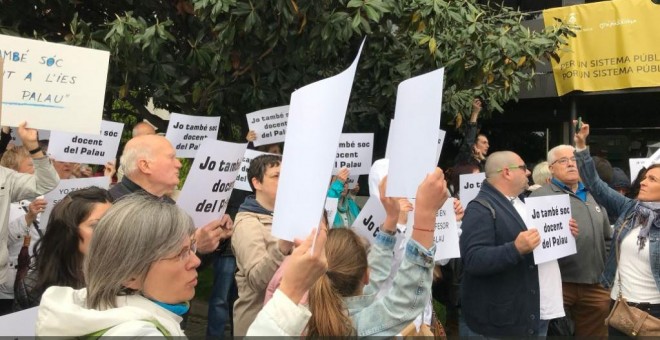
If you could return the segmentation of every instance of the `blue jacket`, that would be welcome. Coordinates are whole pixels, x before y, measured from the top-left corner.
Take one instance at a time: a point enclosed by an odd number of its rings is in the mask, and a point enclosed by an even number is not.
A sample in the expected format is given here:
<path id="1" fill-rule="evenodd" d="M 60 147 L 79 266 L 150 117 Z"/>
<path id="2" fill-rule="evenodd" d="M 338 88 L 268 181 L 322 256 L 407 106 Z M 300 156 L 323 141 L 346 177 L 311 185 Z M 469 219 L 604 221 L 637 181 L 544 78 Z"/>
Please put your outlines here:
<path id="1" fill-rule="evenodd" d="M 485 179 L 477 197 L 468 204 L 462 223 L 462 233 L 459 241 L 463 264 L 463 274 L 461 290 L 462 308 L 467 325 L 473 332 L 489 337 L 512 336 L 528 336 L 537 335 L 540 313 L 538 269 L 534 262 L 533 252 L 522 256 L 515 247 L 514 242 L 519 233 L 526 230 L 526 225 L 509 200 Z"/>
<path id="2" fill-rule="evenodd" d="M 637 200 L 631 199 L 624 196 L 612 189 L 598 177 L 592 158 L 589 154 L 588 150 L 575 152 L 578 168 L 585 185 L 599 203 L 605 207 L 607 211 L 618 216 L 614 226 L 614 232 L 611 243 L 610 252 L 605 264 L 605 268 L 601 276 L 600 282 L 606 288 L 612 287 L 617 267 L 617 262 L 615 246 L 619 246 L 621 241 L 631 229 L 630 223 L 626 223 L 632 216 Z M 660 292 L 660 229 L 651 226 L 647 245 L 650 250 L 651 268 L 656 285 Z"/>

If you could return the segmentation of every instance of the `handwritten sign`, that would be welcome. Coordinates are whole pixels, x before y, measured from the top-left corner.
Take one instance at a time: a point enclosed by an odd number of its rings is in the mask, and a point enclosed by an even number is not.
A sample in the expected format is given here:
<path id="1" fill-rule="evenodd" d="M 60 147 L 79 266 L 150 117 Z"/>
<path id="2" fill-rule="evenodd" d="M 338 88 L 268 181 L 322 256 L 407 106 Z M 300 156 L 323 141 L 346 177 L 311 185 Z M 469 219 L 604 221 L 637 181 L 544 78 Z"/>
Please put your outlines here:
<path id="1" fill-rule="evenodd" d="M 398 87 L 395 111 L 395 120 L 397 125 L 395 131 L 397 135 L 392 143 L 387 146 L 393 150 L 389 150 L 390 165 L 386 191 L 388 196 L 413 198 L 416 194 L 417 188 L 428 173 L 432 172 L 437 165 L 437 147 L 441 113 L 444 72 L 444 68 L 436 70 L 401 82 Z"/>
<path id="2" fill-rule="evenodd" d="M 93 164 L 104 164 L 109 161 L 114 161 L 116 157 L 124 125 L 123 123 L 112 122 L 108 121 L 102 121 L 101 126 L 101 130 L 99 134 L 81 134 L 56 131 L 52 131 L 51 133 L 48 151 L 51 157 L 59 161 Z"/>
<path id="3" fill-rule="evenodd" d="M 186 115 L 176 113 L 172 113 L 169 122 L 166 134 L 166 138 L 170 141 L 175 148 L 177 157 L 188 158 L 194 158 L 202 142 L 207 139 L 216 140 L 221 117 L 206 117 Z"/>
<path id="4" fill-rule="evenodd" d="M 349 168 L 351 174 L 355 175 L 368 174 L 371 168 L 373 149 L 373 133 L 345 133 L 341 135 L 334 165 L 333 174 L 336 174 L 340 168 L 345 167 Z"/>
<path id="5" fill-rule="evenodd" d="M 294 92 L 291 97 L 290 112 L 279 182 L 272 229 L 273 236 L 291 241 L 295 238 L 302 238 L 309 233 L 312 227 L 318 225 L 327 194 L 328 182 L 331 176 L 336 152 L 342 129 L 355 74 L 364 42 L 363 40 L 356 57 L 348 69 L 337 75 L 305 86 Z"/>
<path id="6" fill-rule="evenodd" d="M 534 249 L 533 253 L 536 264 L 542 263 L 571 255 L 576 253 L 576 245 L 575 240 L 570 231 L 569 222 L 571 215 L 570 201 L 568 195 L 549 195 L 551 196 L 531 197 L 525 199 L 525 203 L 528 215 L 525 220 L 528 229 L 536 228 L 539 232 L 541 239 L 541 244 Z"/>
<path id="7" fill-rule="evenodd" d="M 201 227 L 223 215 L 225 211 L 238 174 L 240 170 L 247 145 L 207 139 L 200 146 L 186 181 L 176 203 L 189 214 L 197 227 Z"/>
<path id="8" fill-rule="evenodd" d="M 5 60 L 2 76 L 4 84 L 2 91 L 2 125 L 16 126 L 23 121 L 27 121 L 31 127 L 57 131 L 92 134 L 98 133 L 102 117 L 109 58 L 109 52 L 10 36 L 0 35 L 0 54 Z"/>
<path id="9" fill-rule="evenodd" d="M 9 339 L 34 339 L 36 335 L 35 330 L 35 325 L 37 321 L 39 307 L 35 307 L 17 312 L 4 315 L 0 317 L 0 337 L 6 337 Z"/>
<path id="10" fill-rule="evenodd" d="M 287 105 L 256 111 L 246 115 L 249 129 L 255 131 L 257 138 L 252 145 L 256 146 L 284 142 L 286 134 L 286 130 L 288 122 L 289 112 L 289 106 Z"/>
<path id="11" fill-rule="evenodd" d="M 454 204 L 454 198 L 448 198 L 442 207 L 437 212 L 435 225 L 434 240 L 436 247 L 436 251 L 434 259 L 436 261 L 453 258 L 460 258 L 460 254 L 458 230 L 453 204 Z"/>
<path id="12" fill-rule="evenodd" d="M 41 221 L 48 221 L 49 217 L 54 205 L 55 205 L 68 194 L 74 191 L 94 186 L 105 189 L 108 189 L 110 184 L 110 179 L 104 176 L 102 177 L 96 177 L 73 179 L 62 179 L 55 189 L 44 195 L 44 198 L 48 203 L 41 217 Z"/>
<path id="13" fill-rule="evenodd" d="M 251 161 L 258 156 L 268 154 L 268 153 L 258 151 L 249 149 L 246 149 L 241 165 L 241 168 L 236 178 L 234 189 L 246 191 L 252 191 L 249 182 L 248 175 L 248 171 Z"/>
<path id="14" fill-rule="evenodd" d="M 10 136 L 11 134 L 11 140 L 16 146 L 20 146 L 23 144 L 21 139 L 20 138 L 17 134 L 17 129 L 11 129 Z M 37 129 L 38 135 L 38 140 L 49 140 L 51 132 L 48 130 Z"/>
<path id="15" fill-rule="evenodd" d="M 386 212 L 378 197 L 371 196 L 367 201 L 353 223 L 352 228 L 357 234 L 367 239 L 370 243 L 374 243 L 380 229 L 386 218 Z"/>
<path id="16" fill-rule="evenodd" d="M 474 174 L 468 174 L 460 175 L 459 180 L 460 189 L 459 193 L 459 197 L 463 208 L 466 208 L 468 203 L 474 199 L 480 191 L 482 182 L 485 180 L 485 173 L 476 173 Z"/>
<path id="17" fill-rule="evenodd" d="M 444 142 L 446 134 L 446 131 L 441 129 L 439 129 L 438 140 L 438 145 L 436 155 L 436 164 L 438 164 L 440 160 L 442 149 Z"/>

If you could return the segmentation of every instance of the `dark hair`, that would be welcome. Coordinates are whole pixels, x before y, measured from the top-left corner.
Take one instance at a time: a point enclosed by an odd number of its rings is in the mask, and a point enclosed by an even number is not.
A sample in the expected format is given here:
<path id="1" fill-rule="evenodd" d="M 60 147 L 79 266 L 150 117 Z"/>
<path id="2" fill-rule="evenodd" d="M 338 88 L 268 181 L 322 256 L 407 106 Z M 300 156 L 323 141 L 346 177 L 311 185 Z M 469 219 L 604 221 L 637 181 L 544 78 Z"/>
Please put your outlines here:
<path id="1" fill-rule="evenodd" d="M 262 182 L 267 169 L 281 164 L 281 156 L 277 155 L 268 154 L 266 155 L 261 155 L 253 159 L 250 163 L 247 175 L 249 184 L 252 190 L 252 191 L 256 193 L 256 190 L 252 183 L 252 178 L 256 178 L 258 182 Z"/>
<path id="2" fill-rule="evenodd" d="M 645 179 L 647 171 L 656 168 L 660 168 L 660 164 L 653 164 L 646 168 L 642 168 L 638 173 L 636 178 L 632 184 L 630 190 L 626 196 L 629 198 L 636 199 L 639 193 L 641 182 Z"/>
<path id="3" fill-rule="evenodd" d="M 460 187 L 460 175 L 471 174 L 475 172 L 480 170 L 479 166 L 475 164 L 467 162 L 463 162 L 457 164 L 451 168 L 447 171 L 449 182 L 451 189 L 453 197 L 459 197 Z"/>
<path id="4" fill-rule="evenodd" d="M 85 287 L 85 281 L 83 275 L 83 255 L 78 249 L 81 238 L 79 234 L 79 225 L 90 216 L 95 204 L 100 203 L 111 203 L 113 199 L 107 190 L 95 186 L 71 192 L 54 206 L 49 218 L 45 234 L 34 246 L 34 255 L 36 259 L 36 270 L 38 276 L 35 289 L 42 292 L 51 286 L 66 286 L 78 289 Z"/>

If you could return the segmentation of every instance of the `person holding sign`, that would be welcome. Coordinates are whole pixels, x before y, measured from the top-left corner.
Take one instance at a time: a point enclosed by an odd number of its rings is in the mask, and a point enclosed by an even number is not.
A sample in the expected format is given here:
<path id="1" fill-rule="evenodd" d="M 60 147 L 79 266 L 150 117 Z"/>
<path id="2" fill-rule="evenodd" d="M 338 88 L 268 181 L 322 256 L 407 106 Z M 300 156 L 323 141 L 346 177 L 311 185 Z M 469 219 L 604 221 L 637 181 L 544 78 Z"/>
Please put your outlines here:
<path id="1" fill-rule="evenodd" d="M 350 174 L 350 170 L 346 167 L 342 167 L 337 174 L 335 179 L 328 190 L 327 197 L 338 199 L 337 210 L 334 220 L 331 228 L 348 227 L 352 226 L 355 219 L 360 214 L 360 209 L 349 192 L 347 180 Z"/>
<path id="2" fill-rule="evenodd" d="M 18 173 L 13 170 L 4 167 L 0 167 L 0 221 L 3 225 L 0 225 L 0 247 L 0 282 L 5 282 L 9 274 L 7 242 L 9 217 L 9 209 L 11 202 L 16 202 L 26 199 L 30 199 L 44 194 L 54 189 L 59 182 L 58 175 L 50 161 L 39 146 L 37 139 L 37 130 L 33 129 L 27 128 L 27 123 L 24 122 L 18 126 L 18 134 L 22 141 L 24 146 L 28 151 L 34 164 L 34 175 Z"/>
<path id="3" fill-rule="evenodd" d="M 569 194 L 572 216 L 580 227 L 580 233 L 576 240 L 577 253 L 558 260 L 561 273 L 564 307 L 568 310 L 575 324 L 575 336 L 607 336 L 607 330 L 602 321 L 606 318 L 609 312 L 609 293 L 599 285 L 599 277 L 604 268 L 607 251 L 606 241 L 612 236 L 607 212 L 596 200 L 580 180 L 580 175 L 574 155 L 574 148 L 569 145 L 560 145 L 551 149 L 548 153 L 547 159 L 552 177 L 551 181 L 531 193 L 529 197 Z"/>
<path id="4" fill-rule="evenodd" d="M 454 163 L 459 164 L 469 163 L 479 167 L 480 171 L 484 171 L 486 156 L 488 152 L 489 146 L 488 138 L 483 134 L 477 134 L 477 121 L 483 105 L 481 99 L 476 98 L 473 100 L 471 116 L 466 128 L 464 140 L 459 149 L 459 151 Z"/>
<path id="5" fill-rule="evenodd" d="M 660 164 L 650 165 L 641 180 L 639 193 L 636 199 L 630 199 L 610 188 L 598 177 L 593 161 L 587 148 L 586 141 L 589 134 L 589 125 L 584 123 L 575 135 L 577 165 L 585 185 L 599 202 L 609 210 L 619 216 L 615 225 L 609 254 L 599 281 L 606 288 L 611 288 L 610 296 L 611 300 L 617 300 L 619 294 L 626 299 L 628 304 L 643 310 L 656 318 L 660 318 L 660 241 L 660 181 Z M 608 331 L 609 336 L 622 336 L 626 335 L 611 327 Z"/>
<path id="6" fill-rule="evenodd" d="M 529 172 L 520 156 L 509 151 L 491 153 L 486 162 L 486 177 L 477 196 L 466 208 L 461 228 L 462 232 L 459 243 L 463 261 L 463 273 L 461 291 L 462 310 L 469 332 L 460 336 L 480 336 L 491 337 L 514 336 L 538 336 L 540 326 L 539 317 L 540 307 L 538 270 L 532 252 L 541 242 L 538 230 L 534 229 L 527 230 L 525 222 L 519 211 L 519 207 L 524 208 L 524 192 L 528 187 Z"/>

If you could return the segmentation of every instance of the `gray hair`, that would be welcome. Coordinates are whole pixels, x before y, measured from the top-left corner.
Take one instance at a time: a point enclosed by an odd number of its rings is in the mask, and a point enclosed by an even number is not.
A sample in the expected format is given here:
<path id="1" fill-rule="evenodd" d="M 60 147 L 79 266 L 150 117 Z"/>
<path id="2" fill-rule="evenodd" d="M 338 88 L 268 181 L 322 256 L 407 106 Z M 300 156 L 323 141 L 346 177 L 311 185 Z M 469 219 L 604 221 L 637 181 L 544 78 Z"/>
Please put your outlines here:
<path id="1" fill-rule="evenodd" d="M 87 308 L 100 309 L 116 307 L 117 296 L 136 293 L 123 286 L 133 278 L 143 283 L 152 264 L 180 250 L 182 241 L 192 236 L 195 231 L 192 219 L 178 206 L 141 194 L 125 196 L 111 207 L 99 222 L 95 229 L 87 256 L 84 263 L 84 273 L 87 284 Z"/>
<path id="2" fill-rule="evenodd" d="M 153 148 L 151 144 L 147 142 L 147 139 L 143 136 L 139 136 L 133 138 L 127 142 L 120 160 L 121 167 L 125 175 L 130 175 L 134 173 L 138 170 L 138 162 L 142 159 L 150 159 L 153 152 Z"/>
<path id="3" fill-rule="evenodd" d="M 557 157 L 554 155 L 558 152 L 564 150 L 570 149 L 571 153 L 572 152 L 576 151 L 574 147 L 570 145 L 559 145 L 549 150 L 549 151 L 547 155 L 547 161 L 549 165 L 556 161 Z"/>
<path id="4" fill-rule="evenodd" d="M 548 163 L 549 162 L 545 161 L 540 163 L 535 166 L 532 173 L 532 177 L 534 182 L 534 184 L 542 185 L 546 184 L 548 179 L 552 178 L 552 175 L 549 168 Z"/>

